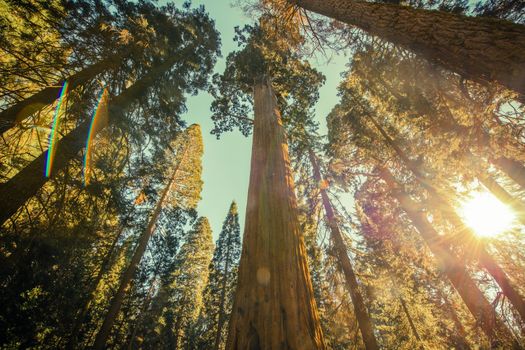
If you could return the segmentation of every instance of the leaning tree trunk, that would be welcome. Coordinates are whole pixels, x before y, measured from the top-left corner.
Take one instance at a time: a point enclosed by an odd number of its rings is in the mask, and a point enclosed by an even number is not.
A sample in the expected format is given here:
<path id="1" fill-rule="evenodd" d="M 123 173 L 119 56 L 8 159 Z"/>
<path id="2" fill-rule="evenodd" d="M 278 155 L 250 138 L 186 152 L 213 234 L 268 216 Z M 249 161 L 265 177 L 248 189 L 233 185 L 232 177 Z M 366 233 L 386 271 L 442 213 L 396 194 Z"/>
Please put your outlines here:
<path id="1" fill-rule="evenodd" d="M 371 34 L 412 51 L 421 56 L 469 79 L 483 83 L 494 81 L 525 96 L 525 26 L 497 19 L 472 17 L 441 11 L 418 9 L 407 6 L 351 0 L 288 0 L 303 8 L 357 27 Z"/>
<path id="2" fill-rule="evenodd" d="M 86 298 L 82 300 L 82 304 L 75 320 L 71 333 L 70 338 L 65 348 L 68 350 L 76 349 L 77 345 L 78 339 L 81 328 L 91 305 L 96 296 L 97 288 L 101 281 L 104 275 L 108 270 L 116 247 L 124 231 L 124 226 L 121 226 L 118 231 L 117 235 L 115 237 L 102 262 L 99 270 L 89 289 L 89 293 Z"/>
<path id="3" fill-rule="evenodd" d="M 44 171 L 47 158 L 48 149 L 19 172 L 7 182 L 0 185 L 0 226 L 8 219 L 47 182 L 49 178 L 44 176 Z M 70 161 L 77 156 L 81 149 L 85 148 L 91 121 L 87 119 L 69 133 L 60 139 L 57 143 L 55 156 L 54 156 L 52 177 L 68 165 Z M 109 103 L 110 124 L 114 119 L 118 119 L 125 109 L 150 86 L 154 84 L 159 75 L 166 71 L 176 62 L 177 58 L 173 57 L 167 62 L 155 68 L 143 78 L 127 89 Z"/>
<path id="4" fill-rule="evenodd" d="M 520 186 L 525 191 L 525 167 L 522 163 L 512 159 L 504 157 L 494 158 L 490 159 L 490 162 L 497 166 L 501 170 L 510 178 Z"/>
<path id="5" fill-rule="evenodd" d="M 417 166 L 413 163 L 375 119 L 370 113 L 368 117 L 382 136 L 384 141 L 387 146 L 392 148 L 402 161 L 405 166 L 412 172 L 418 183 L 426 189 L 429 193 L 432 201 L 438 209 L 442 211 L 448 221 L 460 232 L 455 239 L 455 243 L 471 243 L 475 238 L 475 234 L 470 228 L 466 227 L 454 208 L 443 197 L 439 192 L 434 184 L 424 176 Z M 505 272 L 486 250 L 482 244 L 474 250 L 469 250 L 469 254 L 476 254 L 475 258 L 477 258 L 480 263 L 495 280 L 504 294 L 509 300 L 519 314 L 522 320 L 525 321 L 525 301 L 518 291 L 513 285 Z"/>
<path id="6" fill-rule="evenodd" d="M 409 323 L 410 328 L 419 344 L 420 344 L 420 348 L 424 348 L 425 347 L 421 344 L 422 342 L 421 338 L 418 332 L 412 317 L 406 304 L 406 301 L 400 295 L 399 300 L 401 305 L 404 313 Z"/>
<path id="7" fill-rule="evenodd" d="M 93 79 L 99 74 L 120 63 L 121 54 L 115 56 L 89 66 L 52 86 L 47 87 L 34 95 L 27 98 L 0 112 L 0 134 L 2 134 L 33 114 L 50 104 L 58 98 L 63 85 L 67 80 L 68 86 L 68 90 L 72 90 L 85 83 Z"/>
<path id="8" fill-rule="evenodd" d="M 272 349 L 309 350 L 325 348 L 307 264 L 305 244 L 299 226 L 293 179 L 290 167 L 286 140 L 275 96 L 269 78 L 265 78 L 254 84 L 254 124 L 251 169 L 242 255 L 240 262 L 237 288 L 229 326 L 229 331 L 226 348 L 232 350 L 256 349 L 265 350 Z"/>
<path id="9" fill-rule="evenodd" d="M 366 350 L 375 349 L 379 349 L 373 330 L 373 327 L 364 301 L 350 260 L 348 255 L 348 251 L 338 224 L 332 204 L 325 189 L 321 185 L 320 192 L 322 201 L 331 234 L 331 239 L 334 245 L 339 264 L 344 274 L 347 290 L 350 294 L 354 308 L 355 313 Z M 314 179 L 319 185 L 323 181 L 316 156 L 313 151 L 309 148 L 309 158 L 313 168 Z"/>
<path id="10" fill-rule="evenodd" d="M 418 204 L 411 199 L 407 193 L 402 190 L 400 186 L 390 173 L 385 169 L 381 169 L 381 177 L 389 186 L 392 190 L 391 194 L 396 199 L 426 243 L 438 262 L 438 265 L 448 278 L 478 323 L 481 328 L 491 341 L 497 339 L 506 340 L 513 343 L 513 336 L 511 332 L 502 321 L 497 318 L 494 310 L 481 291 L 471 278 L 464 265 L 457 256 L 453 254 L 448 245 L 428 221 L 428 220 Z"/>
<path id="11" fill-rule="evenodd" d="M 170 179 L 163 191 L 157 203 L 146 228 L 140 237 L 137 246 L 129 264 L 123 275 L 118 289 L 111 302 L 110 307 L 105 317 L 102 325 L 96 337 L 93 347 L 96 350 L 100 350 L 104 348 L 115 320 L 117 316 L 125 296 L 127 294 L 130 283 L 143 256 L 149 241 L 154 232 L 157 220 L 160 214 L 166 199 L 173 185 L 180 166 L 184 160 L 187 148 L 185 147 L 180 160 L 175 166 Z"/>

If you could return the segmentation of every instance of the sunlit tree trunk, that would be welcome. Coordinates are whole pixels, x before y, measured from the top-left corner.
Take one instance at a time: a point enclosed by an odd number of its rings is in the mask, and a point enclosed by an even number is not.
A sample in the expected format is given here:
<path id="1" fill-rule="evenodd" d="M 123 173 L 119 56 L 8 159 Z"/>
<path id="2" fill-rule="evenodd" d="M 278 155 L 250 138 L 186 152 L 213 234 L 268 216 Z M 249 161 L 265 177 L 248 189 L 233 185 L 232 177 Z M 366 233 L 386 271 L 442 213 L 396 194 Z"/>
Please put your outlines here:
<path id="1" fill-rule="evenodd" d="M 491 163 L 492 163 L 502 170 L 505 174 L 519 185 L 525 191 L 525 166 L 521 163 L 515 160 L 504 157 L 499 157 L 497 158 L 490 159 Z"/>
<path id="2" fill-rule="evenodd" d="M 34 95 L 18 102 L 14 105 L 0 112 L 0 134 L 3 133 L 46 106 L 51 104 L 58 98 L 63 85 L 66 80 L 57 83 L 56 85 L 47 87 Z M 99 74 L 120 63 L 119 55 L 102 61 L 85 68 L 67 78 L 68 86 L 68 90 L 72 90 L 89 81 Z"/>
<path id="3" fill-rule="evenodd" d="M 305 245 L 299 227 L 293 179 L 290 167 L 286 140 L 275 95 L 268 78 L 264 78 L 254 84 L 254 124 L 251 169 L 242 253 L 240 263 L 237 288 L 229 326 L 229 331 L 226 348 L 231 350 L 258 349 L 265 350 L 272 349 L 309 350 L 325 348 L 308 269 Z"/>
<path id="4" fill-rule="evenodd" d="M 7 182 L 0 185 L 0 226 L 9 218 L 49 180 L 44 176 L 44 172 L 48 151 L 45 151 L 38 157 L 14 176 Z M 176 62 L 177 58 L 174 57 L 167 62 L 155 68 L 143 78 L 138 81 L 109 102 L 109 123 L 120 117 L 125 109 L 137 98 L 142 95 L 147 88 L 155 82 L 159 75 L 167 70 Z M 91 120 L 86 120 L 69 133 L 63 137 L 57 142 L 53 165 L 52 177 L 69 164 L 69 162 L 77 156 L 81 149 L 85 148 Z"/>
<path id="5" fill-rule="evenodd" d="M 379 349 L 373 330 L 373 327 L 364 301 L 350 260 L 348 254 L 348 250 L 339 227 L 332 204 L 325 189 L 322 185 L 322 178 L 316 156 L 313 151 L 309 148 L 309 158 L 313 168 L 314 179 L 319 186 L 322 201 L 331 234 L 331 238 L 336 252 L 339 264 L 344 274 L 346 287 L 351 297 L 359 327 L 366 349 Z"/>
<path id="6" fill-rule="evenodd" d="M 117 316 L 123 301 L 128 291 L 131 282 L 147 247 L 149 241 L 154 232 L 157 220 L 164 205 L 164 203 L 177 177 L 180 164 L 184 161 L 185 154 L 183 154 L 181 160 L 175 165 L 170 179 L 163 191 L 156 205 L 145 230 L 142 234 L 129 264 L 124 272 L 118 289 L 110 304 L 109 309 L 104 319 L 102 326 L 98 332 L 94 342 L 93 349 L 99 350 L 104 348 L 110 334 L 111 329 Z M 185 147 L 183 152 L 187 151 L 188 147 Z"/>
<path id="7" fill-rule="evenodd" d="M 382 136 L 386 145 L 392 148 L 402 161 L 405 166 L 412 172 L 416 179 L 429 193 L 433 203 L 437 208 L 443 212 L 448 221 L 460 232 L 454 240 L 457 243 L 467 243 L 475 240 L 475 234 L 469 227 L 465 226 L 463 222 L 452 206 L 448 202 L 438 191 L 436 186 L 424 176 L 417 166 L 413 163 L 390 136 L 386 132 L 370 113 L 367 117 L 375 126 Z M 470 254 L 474 254 L 481 264 L 494 279 L 501 289 L 503 293 L 509 300 L 519 314 L 521 319 L 525 321 L 525 302 L 523 298 L 511 283 L 505 272 L 486 250 L 481 241 L 479 247 L 469 252 Z"/>
<path id="8" fill-rule="evenodd" d="M 483 83 L 495 81 L 525 96 L 525 26 L 495 19 L 470 17 L 447 12 L 416 9 L 409 6 L 352 0 L 288 0 L 300 7 L 360 28 L 368 33 L 410 50 L 421 56 L 469 79 Z"/>
<path id="9" fill-rule="evenodd" d="M 497 318 L 494 310 L 481 291 L 471 278 L 462 262 L 451 251 L 447 244 L 435 230 L 429 222 L 425 213 L 417 203 L 413 201 L 386 169 L 381 169 L 381 177 L 390 186 L 392 196 L 400 203 L 401 207 L 405 212 L 426 243 L 438 262 L 440 268 L 448 278 L 484 332 L 489 338 L 492 341 L 496 339 L 506 340 L 512 342 L 513 336 L 509 329 Z"/>

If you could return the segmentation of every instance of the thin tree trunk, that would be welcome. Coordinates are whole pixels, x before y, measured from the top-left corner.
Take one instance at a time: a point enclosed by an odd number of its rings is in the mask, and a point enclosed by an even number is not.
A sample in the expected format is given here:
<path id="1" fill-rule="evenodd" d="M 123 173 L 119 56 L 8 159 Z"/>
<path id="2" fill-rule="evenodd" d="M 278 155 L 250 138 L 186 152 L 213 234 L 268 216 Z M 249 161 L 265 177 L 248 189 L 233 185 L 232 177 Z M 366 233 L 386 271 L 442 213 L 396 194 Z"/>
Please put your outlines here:
<path id="1" fill-rule="evenodd" d="M 427 244 L 429 248 L 437 260 L 439 266 L 448 278 L 478 323 L 481 328 L 491 341 L 497 339 L 513 341 L 513 337 L 510 331 L 497 317 L 494 310 L 481 291 L 471 278 L 462 262 L 453 254 L 448 246 L 428 221 L 420 206 L 411 199 L 407 193 L 402 190 L 397 182 L 393 177 L 386 169 L 381 169 L 381 178 L 387 183 L 392 190 L 391 194 L 397 200 Z"/>
<path id="2" fill-rule="evenodd" d="M 467 343 L 466 338 L 467 333 L 461 321 L 458 316 L 456 308 L 453 306 L 447 296 L 438 288 L 438 293 L 439 297 L 443 299 L 445 304 L 446 311 L 450 316 L 459 335 L 461 340 L 457 344 L 460 350 L 470 350 L 471 348 L 469 344 Z"/>
<path id="3" fill-rule="evenodd" d="M 111 259 L 114 253 L 115 248 L 124 230 L 123 225 L 119 230 L 118 234 L 115 237 L 105 257 L 104 258 L 96 277 L 91 285 L 89 289 L 90 291 L 87 298 L 85 299 L 76 319 L 74 325 L 68 344 L 66 345 L 66 349 L 75 349 L 77 345 L 79 333 L 88 311 L 96 295 L 96 291 L 98 286 L 104 275 L 108 270 Z"/>
<path id="4" fill-rule="evenodd" d="M 16 213 L 19 208 L 28 200 L 37 193 L 40 188 L 50 179 L 44 176 L 44 171 L 47 158 L 48 150 L 36 158 L 7 182 L 0 185 L 0 225 Z M 57 142 L 53 165 L 53 171 L 50 177 L 54 177 L 59 171 L 67 166 L 71 160 L 77 156 L 81 149 L 85 147 L 91 120 L 86 120 L 80 124 L 72 131 Z M 167 62 L 153 69 L 145 76 L 112 100 L 109 105 L 110 122 L 120 117 L 125 109 L 150 86 L 154 84 L 159 75 L 171 67 L 178 59 L 174 57 Z"/>
<path id="5" fill-rule="evenodd" d="M 338 258 L 338 262 L 344 274 L 347 291 L 350 293 L 355 313 L 359 326 L 363 341 L 367 350 L 375 349 L 379 349 L 373 330 L 372 322 L 371 321 L 361 293 L 359 287 L 351 262 L 348 255 L 348 250 L 339 227 L 332 204 L 325 189 L 320 186 L 320 192 L 325 213 L 330 229 L 332 241 Z M 313 151 L 309 149 L 309 156 L 313 169 L 314 180 L 319 184 L 323 181 L 316 156 Z"/>
<path id="6" fill-rule="evenodd" d="M 176 177 L 180 164 L 184 161 L 184 157 L 188 147 L 185 147 L 181 159 L 175 166 L 170 179 L 163 191 L 157 203 L 146 228 L 139 239 L 136 249 L 129 264 L 122 277 L 120 285 L 116 293 L 111 302 L 110 307 L 105 317 L 102 325 L 96 337 L 93 347 L 93 349 L 98 350 L 103 349 L 110 334 L 111 329 L 117 316 L 131 281 L 142 258 L 147 247 L 149 240 L 153 234 L 157 220 L 161 212 L 165 200 L 170 191 Z"/>
<path id="7" fill-rule="evenodd" d="M 416 338 L 416 340 L 420 343 L 422 342 L 421 338 L 414 323 L 412 318 L 405 301 L 402 297 L 399 297 L 399 299 L 400 303 L 409 323 L 411 330 Z M 422 344 L 421 343 L 421 348 L 424 348 Z"/>
<path id="8" fill-rule="evenodd" d="M 351 0 L 288 0 L 303 8 L 357 27 L 373 35 L 410 50 L 423 57 L 469 79 L 483 83 L 496 81 L 500 84 L 525 96 L 525 26 L 497 19 L 472 17 L 440 11 L 417 9 L 407 6 Z"/>
<path id="9" fill-rule="evenodd" d="M 16 104 L 0 112 L 0 134 L 2 134 L 22 121 L 51 103 L 58 98 L 63 85 L 67 80 L 68 84 L 68 90 L 72 90 L 85 83 L 93 79 L 99 74 L 120 63 L 120 54 L 89 66 L 78 72 L 72 75 L 65 80 L 59 82 L 54 86 L 47 87 L 34 95 L 16 103 Z"/>
<path id="10" fill-rule="evenodd" d="M 514 181 L 525 191 L 525 166 L 521 163 L 515 160 L 504 157 L 494 158 L 490 159 L 490 162 L 497 166 L 501 170 L 510 178 Z"/>
<path id="11" fill-rule="evenodd" d="M 465 243 L 472 242 L 475 238 L 475 234 L 470 228 L 466 227 L 454 209 L 441 195 L 434 184 L 425 177 L 422 173 L 390 137 L 370 113 L 368 117 L 383 137 L 385 144 L 393 149 L 405 165 L 414 175 L 416 179 L 430 194 L 436 207 L 441 210 L 458 231 L 458 236 L 453 240 L 456 244 L 460 242 Z M 509 300 L 519 314 L 522 320 L 525 321 L 525 302 L 523 298 L 511 283 L 505 272 L 498 264 L 488 253 L 481 242 L 478 248 L 467 252 L 471 254 L 476 254 L 475 258 L 477 258 L 480 263 L 495 280 L 504 294 Z"/>
<path id="12" fill-rule="evenodd" d="M 224 308 L 226 293 L 226 286 L 228 278 L 229 272 L 229 264 L 230 260 L 229 257 L 230 253 L 230 249 L 231 233 L 228 236 L 227 244 L 226 259 L 225 268 L 220 299 L 219 311 L 218 318 L 217 332 L 215 337 L 214 346 L 214 350 L 219 350 L 222 334 L 222 330 L 225 320 L 225 312 Z"/>
<path id="13" fill-rule="evenodd" d="M 269 79 L 265 78 L 254 84 L 254 112 L 255 112 L 250 180 L 242 254 L 240 262 L 237 289 L 229 326 L 229 331 L 226 348 L 231 350 L 258 349 L 277 349 L 304 350 L 325 349 L 324 341 L 317 311 L 307 264 L 305 244 L 299 226 L 293 179 L 290 167 L 286 140 L 276 99 Z"/>

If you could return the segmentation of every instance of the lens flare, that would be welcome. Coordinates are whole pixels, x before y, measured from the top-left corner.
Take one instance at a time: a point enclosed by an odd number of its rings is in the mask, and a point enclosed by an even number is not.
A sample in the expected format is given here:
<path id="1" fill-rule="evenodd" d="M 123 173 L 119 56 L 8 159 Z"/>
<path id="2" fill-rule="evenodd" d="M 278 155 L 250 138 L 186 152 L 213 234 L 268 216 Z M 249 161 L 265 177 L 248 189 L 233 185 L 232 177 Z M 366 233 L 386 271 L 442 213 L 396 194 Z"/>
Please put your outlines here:
<path id="1" fill-rule="evenodd" d="M 88 134 L 86 145 L 86 150 L 84 160 L 84 170 L 83 168 L 84 185 L 88 185 L 91 173 L 92 150 L 93 146 L 93 141 L 97 133 L 106 126 L 108 121 L 107 100 L 107 90 L 108 89 L 104 88 L 101 93 L 96 106 L 95 107 L 92 118 Z"/>
<path id="2" fill-rule="evenodd" d="M 53 163 L 56 151 L 56 147 L 57 137 L 59 125 L 59 121 L 62 113 L 61 112 L 64 100 L 66 99 L 68 86 L 68 82 L 66 80 L 62 87 L 59 97 L 58 102 L 53 119 L 51 130 L 49 137 L 49 144 L 46 162 L 45 173 L 45 177 L 50 177 Z"/>
<path id="3" fill-rule="evenodd" d="M 470 199 L 463 203 L 460 209 L 460 212 L 466 223 L 478 236 L 485 237 L 493 237 L 509 229 L 515 219 L 515 214 L 511 209 L 501 202 L 491 194 L 487 192 L 477 192 L 470 197 Z"/>

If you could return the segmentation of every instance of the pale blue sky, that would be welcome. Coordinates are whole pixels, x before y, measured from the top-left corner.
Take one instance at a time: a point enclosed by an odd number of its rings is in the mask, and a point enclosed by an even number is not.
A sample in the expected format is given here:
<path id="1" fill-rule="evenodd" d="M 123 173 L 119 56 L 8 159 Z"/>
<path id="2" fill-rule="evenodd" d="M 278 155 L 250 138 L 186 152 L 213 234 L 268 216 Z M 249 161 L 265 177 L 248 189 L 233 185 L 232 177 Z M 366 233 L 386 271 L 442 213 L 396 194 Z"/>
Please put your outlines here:
<path id="1" fill-rule="evenodd" d="M 198 207 L 199 215 L 208 217 L 212 226 L 214 238 L 217 238 L 231 201 L 235 200 L 238 204 L 241 227 L 243 229 L 249 177 L 251 146 L 251 137 L 245 137 L 237 131 L 223 134 L 220 140 L 210 133 L 212 126 L 210 107 L 212 100 L 211 96 L 205 92 L 188 99 L 188 111 L 184 116 L 188 124 L 197 123 L 201 125 L 204 141 L 203 174 L 204 187 L 202 194 L 202 199 Z M 254 19 L 247 18 L 240 8 L 232 7 L 230 0 L 193 0 L 194 6 L 204 4 L 208 13 L 216 22 L 216 27 L 221 36 L 222 44 L 222 57 L 218 62 L 215 68 L 215 72 L 223 72 L 225 65 L 225 59 L 229 52 L 237 49 L 237 45 L 233 41 L 234 27 L 254 22 Z M 337 102 L 336 89 L 340 79 L 340 73 L 344 71 L 347 58 L 340 56 L 333 56 L 329 63 L 325 58 L 311 60 L 310 63 L 327 76 L 326 84 L 320 91 L 321 98 L 316 107 L 317 117 L 321 125 L 321 134 L 326 132 L 325 117 Z"/>

